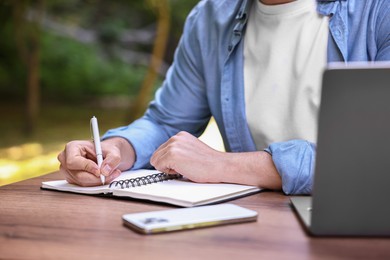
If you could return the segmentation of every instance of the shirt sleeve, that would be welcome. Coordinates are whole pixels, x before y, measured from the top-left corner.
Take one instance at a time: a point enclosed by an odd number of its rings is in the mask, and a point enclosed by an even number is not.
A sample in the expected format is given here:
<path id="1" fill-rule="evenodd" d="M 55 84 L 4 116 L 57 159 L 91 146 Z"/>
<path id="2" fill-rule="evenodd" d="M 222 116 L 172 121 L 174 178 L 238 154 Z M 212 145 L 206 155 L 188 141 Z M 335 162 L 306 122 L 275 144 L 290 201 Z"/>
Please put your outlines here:
<path id="1" fill-rule="evenodd" d="M 292 141 L 281 142 L 277 142 L 270 145 L 265 151 L 271 154 L 274 163 L 282 179 L 282 188 L 284 193 L 288 195 L 311 194 L 313 182 L 315 163 L 316 148 L 315 144 L 309 142 L 304 140 L 290 140 Z"/>
<path id="2" fill-rule="evenodd" d="M 134 149 L 136 154 L 136 161 L 131 169 L 147 168 L 151 167 L 150 162 L 150 158 L 156 149 L 171 137 L 181 131 L 186 131 L 198 137 L 204 131 L 211 116 L 210 109 L 208 105 L 204 80 L 202 74 L 203 69 L 200 56 L 201 51 L 199 33 L 200 28 L 208 27 L 206 24 L 200 24 L 198 17 L 199 10 L 202 2 L 195 7 L 187 18 L 181 39 L 175 52 L 174 61 L 172 65 L 169 69 L 162 85 L 157 91 L 154 99 L 150 104 L 144 116 L 129 125 L 110 130 L 103 136 L 103 140 L 112 137 L 121 137 L 127 139 Z"/>
<path id="3" fill-rule="evenodd" d="M 390 1 L 382 1 L 382 5 L 379 12 L 378 17 L 376 32 L 377 37 L 376 38 L 378 51 L 375 60 L 378 61 L 389 61 L 390 59 Z"/>

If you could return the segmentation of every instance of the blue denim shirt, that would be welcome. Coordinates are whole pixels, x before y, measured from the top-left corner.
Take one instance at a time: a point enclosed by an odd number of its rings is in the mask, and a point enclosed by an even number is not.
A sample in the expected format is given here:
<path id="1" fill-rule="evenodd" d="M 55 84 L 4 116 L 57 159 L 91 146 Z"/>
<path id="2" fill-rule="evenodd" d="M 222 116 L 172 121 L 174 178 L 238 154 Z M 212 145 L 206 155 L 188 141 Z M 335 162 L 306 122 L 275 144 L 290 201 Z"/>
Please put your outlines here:
<path id="1" fill-rule="evenodd" d="M 203 0 L 192 10 L 187 19 L 182 37 L 175 53 L 174 62 L 168 71 L 164 83 L 157 91 L 144 116 L 129 125 L 110 130 L 104 135 L 103 139 L 115 136 L 124 137 L 132 144 L 136 152 L 136 160 L 133 169 L 150 167 L 149 160 L 154 151 L 165 141 L 180 131 L 186 131 L 198 136 L 203 132 L 211 116 L 215 118 L 221 133 L 227 152 L 239 152 L 256 151 L 255 145 L 247 124 L 245 111 L 243 65 L 243 40 L 250 7 L 254 0 Z M 390 0 L 317 0 L 317 9 L 319 13 L 330 17 L 329 27 L 330 31 L 328 46 L 328 61 L 365 61 L 390 60 Z M 266 150 L 271 153 L 276 167 L 282 179 L 283 191 L 287 194 L 310 194 L 312 189 L 315 159 L 315 144 L 302 140 L 292 140 L 287 142 L 273 143 Z"/>

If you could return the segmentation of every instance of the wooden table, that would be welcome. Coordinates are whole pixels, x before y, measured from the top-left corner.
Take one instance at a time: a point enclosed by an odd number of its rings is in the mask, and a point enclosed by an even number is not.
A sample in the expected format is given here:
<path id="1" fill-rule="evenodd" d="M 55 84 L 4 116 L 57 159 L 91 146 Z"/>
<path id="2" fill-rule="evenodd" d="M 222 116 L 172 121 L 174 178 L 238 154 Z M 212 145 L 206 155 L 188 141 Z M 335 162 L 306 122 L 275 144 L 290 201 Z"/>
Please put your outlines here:
<path id="1" fill-rule="evenodd" d="M 232 203 L 257 211 L 259 215 L 257 222 L 239 224 L 154 235 L 141 235 L 123 226 L 121 216 L 126 213 L 164 209 L 173 207 L 159 204 L 90 196 L 44 190 L 40 189 L 41 181 L 63 179 L 57 172 L 48 175 L 0 187 L 0 259 L 148 259 L 243 259 L 390 259 L 390 239 L 382 238 L 312 238 L 307 235 L 290 206 L 288 197 L 276 192 L 265 192 L 232 201 Z"/>

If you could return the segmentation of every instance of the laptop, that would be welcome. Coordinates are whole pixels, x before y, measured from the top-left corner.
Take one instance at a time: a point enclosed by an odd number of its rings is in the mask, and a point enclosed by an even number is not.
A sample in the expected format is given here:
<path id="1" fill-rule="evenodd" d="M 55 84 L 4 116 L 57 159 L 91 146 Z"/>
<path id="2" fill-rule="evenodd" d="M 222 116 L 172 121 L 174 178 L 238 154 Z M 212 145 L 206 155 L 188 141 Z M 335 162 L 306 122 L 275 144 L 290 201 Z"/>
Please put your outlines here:
<path id="1" fill-rule="evenodd" d="M 390 63 L 371 63 L 364 65 L 345 65 L 335 64 L 326 69 L 323 76 L 321 103 L 319 115 L 319 122 L 315 171 L 312 196 L 295 196 L 290 198 L 292 206 L 310 235 L 319 236 L 390 236 Z"/>

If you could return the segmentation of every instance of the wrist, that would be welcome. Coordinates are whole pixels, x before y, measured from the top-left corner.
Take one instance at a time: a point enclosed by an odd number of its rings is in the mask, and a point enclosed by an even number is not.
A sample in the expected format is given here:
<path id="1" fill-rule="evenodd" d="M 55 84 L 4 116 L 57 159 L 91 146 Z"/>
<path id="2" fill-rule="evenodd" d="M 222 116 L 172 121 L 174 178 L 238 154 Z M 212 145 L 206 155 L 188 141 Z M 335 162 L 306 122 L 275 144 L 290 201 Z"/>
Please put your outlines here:
<path id="1" fill-rule="evenodd" d="M 229 153 L 228 154 L 226 162 L 224 170 L 227 182 L 228 182 L 257 186 L 263 188 L 279 190 L 281 187 L 281 180 L 272 160 L 272 156 L 268 153 L 264 151 L 259 151 L 255 152 Z"/>

